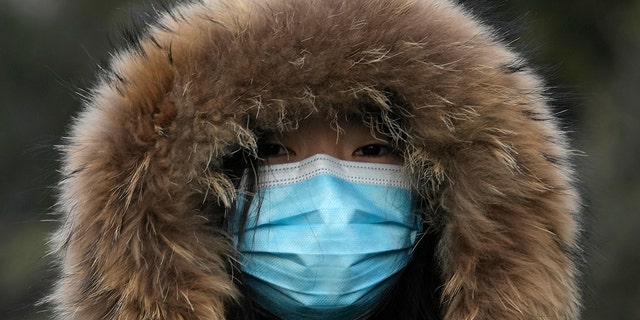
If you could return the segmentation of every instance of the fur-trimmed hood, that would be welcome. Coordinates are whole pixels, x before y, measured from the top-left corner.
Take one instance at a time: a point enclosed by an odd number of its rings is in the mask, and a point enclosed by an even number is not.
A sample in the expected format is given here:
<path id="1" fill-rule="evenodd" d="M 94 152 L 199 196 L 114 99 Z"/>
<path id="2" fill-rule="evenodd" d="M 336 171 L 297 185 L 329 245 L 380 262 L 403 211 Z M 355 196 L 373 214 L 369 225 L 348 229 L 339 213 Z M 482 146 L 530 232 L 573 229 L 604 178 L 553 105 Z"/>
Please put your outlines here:
<path id="1" fill-rule="evenodd" d="M 179 3 L 152 22 L 137 41 L 115 55 L 76 120 L 64 147 L 59 207 L 63 223 L 53 238 L 54 252 L 59 258 L 62 273 L 51 298 L 60 319 L 225 319 L 225 311 L 243 298 L 233 278 L 235 253 L 225 229 L 218 226 L 237 195 L 233 184 L 222 167 L 225 159 L 239 151 L 256 152 L 256 130 L 289 131 L 300 120 L 316 112 L 332 117 L 361 111 L 363 105 L 402 116 L 402 122 L 386 117 L 394 137 L 403 142 L 405 163 L 412 174 L 416 188 L 432 209 L 423 214 L 438 237 L 434 256 L 442 287 L 437 291 L 443 319 L 577 319 L 580 310 L 576 268 L 579 198 L 575 189 L 566 140 L 550 110 L 542 82 L 492 31 L 455 3 L 445 0 L 207 0 Z"/>

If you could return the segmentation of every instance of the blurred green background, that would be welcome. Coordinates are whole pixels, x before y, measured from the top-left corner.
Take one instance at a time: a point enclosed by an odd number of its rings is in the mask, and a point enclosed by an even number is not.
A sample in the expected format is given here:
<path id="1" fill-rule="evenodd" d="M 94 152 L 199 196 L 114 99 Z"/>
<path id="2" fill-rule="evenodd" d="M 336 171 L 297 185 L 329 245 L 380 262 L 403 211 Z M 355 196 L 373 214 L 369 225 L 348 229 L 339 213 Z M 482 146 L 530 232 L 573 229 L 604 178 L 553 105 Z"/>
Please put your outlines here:
<path id="1" fill-rule="evenodd" d="M 640 0 L 480 0 L 463 1 L 478 8 L 481 16 L 511 23 L 496 23 L 508 31 L 507 37 L 538 66 L 559 98 L 560 116 L 571 133 L 574 147 L 586 155 L 577 159 L 584 190 L 586 228 L 589 235 L 585 250 L 589 256 L 584 276 L 585 292 L 584 319 L 640 319 L 640 216 L 640 124 Z M 54 145 L 60 143 L 71 119 L 81 108 L 79 92 L 93 84 L 97 64 L 108 61 L 112 41 L 119 44 L 119 31 L 141 10 L 149 7 L 149 0 L 0 0 L 0 319 L 50 319 L 46 306 L 34 307 L 35 303 L 45 295 L 52 283 L 51 259 L 46 256 L 48 234 L 56 227 L 55 216 L 50 215 L 55 200 L 58 160 Z"/>

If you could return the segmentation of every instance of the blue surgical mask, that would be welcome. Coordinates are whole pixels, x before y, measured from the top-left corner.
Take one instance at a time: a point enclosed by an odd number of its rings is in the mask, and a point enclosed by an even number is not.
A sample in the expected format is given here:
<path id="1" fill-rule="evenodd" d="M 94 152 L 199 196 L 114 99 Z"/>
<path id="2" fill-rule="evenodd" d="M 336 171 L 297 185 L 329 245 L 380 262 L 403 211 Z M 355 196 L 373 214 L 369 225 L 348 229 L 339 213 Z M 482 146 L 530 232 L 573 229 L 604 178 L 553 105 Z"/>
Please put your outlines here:
<path id="1" fill-rule="evenodd" d="M 237 247 L 241 254 L 241 267 L 244 273 L 244 281 L 258 304 L 266 310 L 283 319 L 355 319 L 366 314 L 376 307 L 410 259 L 412 250 L 421 229 L 421 222 L 403 166 L 397 165 L 343 161 L 326 155 L 316 155 L 300 162 L 260 167 L 258 175 L 260 179 L 256 194 L 249 208 L 243 235 L 238 238 L 239 218 L 231 223 Z M 240 212 L 244 202 L 241 195 L 236 211 Z"/>

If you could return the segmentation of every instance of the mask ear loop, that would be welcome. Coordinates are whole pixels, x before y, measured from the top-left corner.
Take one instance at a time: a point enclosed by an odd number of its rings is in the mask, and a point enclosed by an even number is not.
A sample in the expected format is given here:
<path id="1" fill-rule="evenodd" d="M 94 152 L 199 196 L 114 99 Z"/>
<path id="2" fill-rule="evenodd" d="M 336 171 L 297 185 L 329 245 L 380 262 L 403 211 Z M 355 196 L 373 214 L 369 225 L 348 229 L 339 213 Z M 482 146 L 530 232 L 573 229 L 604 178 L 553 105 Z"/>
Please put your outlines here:
<path id="1" fill-rule="evenodd" d="M 227 229 L 234 240 L 234 245 L 237 249 L 238 244 L 242 241 L 252 203 L 257 200 L 256 206 L 259 213 L 262 202 L 262 197 L 258 196 L 258 188 L 260 177 L 257 163 L 259 159 L 244 154 L 243 159 L 246 164 L 246 168 L 242 171 L 242 175 L 239 183 L 237 187 L 237 194 L 235 202 L 232 204 L 231 215 L 227 217 Z"/>
<path id="2" fill-rule="evenodd" d="M 424 202 L 425 200 L 420 197 L 419 193 L 414 190 L 413 189 L 411 195 L 414 208 L 412 212 L 416 217 L 419 230 L 417 232 L 416 240 L 412 247 L 410 252 L 412 257 L 417 249 L 421 241 L 427 236 L 429 228 L 427 225 L 427 221 L 424 215 L 425 206 Z"/>

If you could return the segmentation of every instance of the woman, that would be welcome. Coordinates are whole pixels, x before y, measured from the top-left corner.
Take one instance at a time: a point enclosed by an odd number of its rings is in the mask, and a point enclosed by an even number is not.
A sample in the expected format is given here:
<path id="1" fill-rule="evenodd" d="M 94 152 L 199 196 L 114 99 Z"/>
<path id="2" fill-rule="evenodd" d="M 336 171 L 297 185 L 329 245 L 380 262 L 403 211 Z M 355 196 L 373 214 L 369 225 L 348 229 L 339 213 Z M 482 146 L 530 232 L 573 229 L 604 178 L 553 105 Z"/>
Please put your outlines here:
<path id="1" fill-rule="evenodd" d="M 565 135 L 557 126 L 537 76 L 487 28 L 461 7 L 446 0 L 317 0 L 209 0 L 180 3 L 160 15 L 133 44 L 115 55 L 73 127 L 64 149 L 60 203 L 63 223 L 53 240 L 55 254 L 60 258 L 61 276 L 50 298 L 60 319 L 249 319 L 253 318 L 482 319 L 578 319 L 580 299 L 577 284 L 579 205 Z M 326 206 L 314 197 L 336 203 Z M 291 187 L 289 195 L 279 187 Z"/>

